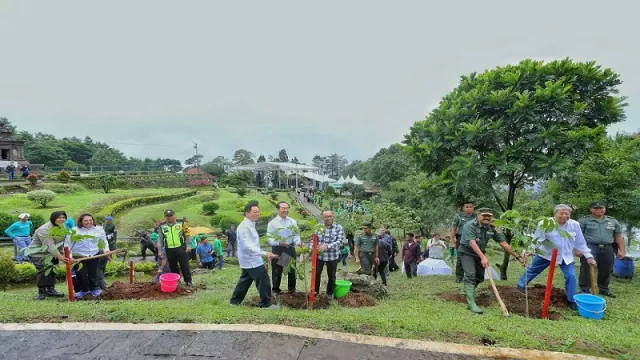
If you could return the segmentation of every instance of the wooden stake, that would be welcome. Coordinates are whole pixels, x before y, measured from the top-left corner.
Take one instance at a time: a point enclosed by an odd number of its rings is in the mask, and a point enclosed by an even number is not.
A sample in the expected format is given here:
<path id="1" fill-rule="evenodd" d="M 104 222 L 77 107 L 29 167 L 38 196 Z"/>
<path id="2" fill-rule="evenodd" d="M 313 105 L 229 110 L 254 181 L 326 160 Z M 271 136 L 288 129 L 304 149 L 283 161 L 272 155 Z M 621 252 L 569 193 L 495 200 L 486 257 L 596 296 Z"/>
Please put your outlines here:
<path id="1" fill-rule="evenodd" d="M 597 290 L 595 278 L 595 265 L 591 264 L 590 265 L 590 277 L 591 291 L 592 295 L 596 295 L 597 294 Z"/>
<path id="2" fill-rule="evenodd" d="M 491 268 L 489 268 L 488 271 L 488 277 L 490 281 L 491 286 L 496 297 L 498 301 L 502 311 L 505 317 L 509 317 L 510 315 L 506 307 L 499 294 L 494 282 L 491 272 Z"/>

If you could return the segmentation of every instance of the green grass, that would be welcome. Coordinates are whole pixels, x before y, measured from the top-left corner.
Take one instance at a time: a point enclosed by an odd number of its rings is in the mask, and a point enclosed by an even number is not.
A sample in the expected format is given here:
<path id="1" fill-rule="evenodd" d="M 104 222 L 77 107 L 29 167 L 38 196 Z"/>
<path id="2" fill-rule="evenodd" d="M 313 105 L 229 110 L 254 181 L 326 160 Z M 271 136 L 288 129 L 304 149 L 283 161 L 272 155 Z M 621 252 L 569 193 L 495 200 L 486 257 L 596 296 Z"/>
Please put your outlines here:
<path id="1" fill-rule="evenodd" d="M 85 211 L 96 207 L 91 205 L 102 203 L 106 205 L 114 201 L 122 200 L 129 197 L 137 196 L 158 195 L 174 193 L 180 191 L 176 189 L 141 189 L 139 190 L 113 190 L 110 194 L 105 194 L 101 191 L 88 190 L 69 194 L 58 194 L 54 200 L 44 208 L 37 204 L 30 201 L 26 198 L 26 194 L 10 194 L 0 196 L 0 207 L 1 211 L 11 214 L 18 214 L 24 212 L 43 215 L 47 220 L 52 211 L 63 210 L 70 216 L 76 217 Z"/>
<path id="2" fill-rule="evenodd" d="M 396 271 L 389 279 L 390 296 L 373 308 L 348 309 L 335 305 L 327 310 L 307 311 L 284 309 L 280 311 L 263 311 L 249 306 L 229 307 L 228 302 L 240 272 L 237 266 L 216 273 L 195 276 L 195 283 L 206 284 L 207 290 L 199 291 L 192 297 L 167 301 L 113 301 L 72 303 L 50 300 L 43 303 L 30 301 L 36 288 L 23 288 L 0 293 L 0 302 L 5 310 L 0 312 L 0 322 L 79 321 L 103 321 L 140 323 L 171 322 L 278 324 L 352 333 L 479 345 L 482 337 L 496 341 L 496 346 L 559 351 L 570 351 L 577 341 L 592 347 L 606 349 L 596 355 L 630 359 L 640 357 L 640 330 L 637 325 L 637 300 L 640 293 L 640 281 L 636 278 L 631 284 L 613 279 L 612 290 L 619 295 L 617 299 L 607 299 L 608 306 L 604 321 L 585 320 L 569 310 L 564 313 L 565 319 L 558 321 L 537 320 L 516 316 L 504 318 L 497 304 L 486 309 L 485 315 L 477 316 L 469 313 L 464 304 L 446 302 L 439 299 L 438 294 L 444 291 L 456 291 L 461 288 L 454 283 L 453 277 L 422 277 L 410 280 Z M 513 263 L 510 268 L 508 284 L 514 284 L 522 269 Z M 556 271 L 555 286 L 562 286 L 563 281 L 561 273 Z M 247 300 L 258 295 L 253 286 L 248 294 Z M 534 282 L 543 284 L 546 272 Z M 349 259 L 349 269 L 354 270 L 357 266 Z M 479 288 L 488 287 L 484 282 Z M 298 289 L 304 288 L 299 282 Z"/>

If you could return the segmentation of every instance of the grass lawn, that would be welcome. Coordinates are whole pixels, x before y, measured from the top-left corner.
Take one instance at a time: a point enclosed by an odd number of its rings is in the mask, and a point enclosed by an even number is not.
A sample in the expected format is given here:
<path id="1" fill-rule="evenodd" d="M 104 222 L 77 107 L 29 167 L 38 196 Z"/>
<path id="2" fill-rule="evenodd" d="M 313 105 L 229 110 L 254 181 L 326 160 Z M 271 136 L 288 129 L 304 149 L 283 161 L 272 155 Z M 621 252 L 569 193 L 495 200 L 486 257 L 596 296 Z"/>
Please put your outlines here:
<path id="1" fill-rule="evenodd" d="M 90 208 L 95 204 L 101 202 L 106 205 L 112 201 L 109 200 L 117 201 L 128 197 L 158 195 L 174 193 L 180 191 L 177 189 L 151 189 L 129 190 L 119 190 L 117 189 L 108 194 L 104 194 L 101 190 L 88 190 L 67 194 L 58 194 L 54 200 L 44 208 L 37 204 L 28 200 L 25 194 L 9 194 L 0 196 L 0 207 L 1 211 L 11 214 L 18 214 L 24 212 L 43 215 L 47 220 L 53 211 L 60 210 L 66 211 L 69 216 L 77 217 L 84 211 Z"/>
<path id="2" fill-rule="evenodd" d="M 495 346 L 576 352 L 585 352 L 576 348 L 604 348 L 602 352 L 590 354 L 625 359 L 640 358 L 640 329 L 637 325 L 638 313 L 639 280 L 635 278 L 631 284 L 613 279 L 612 289 L 618 294 L 618 299 L 607 299 L 608 307 L 604 321 L 585 320 L 567 309 L 564 320 L 555 321 L 537 320 L 516 316 L 504 318 L 497 304 L 486 309 L 486 313 L 480 316 L 469 314 L 465 305 L 439 300 L 438 293 L 459 290 L 452 277 L 422 277 L 409 280 L 398 272 L 393 273 L 389 280 L 390 296 L 373 308 L 348 309 L 335 305 L 329 309 L 312 311 L 283 309 L 279 311 L 264 311 L 249 306 L 229 307 L 228 302 L 240 272 L 238 266 L 230 266 L 223 271 L 195 276 L 195 283 L 206 284 L 207 290 L 200 291 L 191 297 L 165 301 L 113 301 L 69 303 L 63 300 L 31 301 L 36 288 L 22 288 L 0 293 L 0 303 L 4 310 L 0 312 L 0 322 L 81 321 L 100 321 L 146 323 L 162 322 L 278 324 L 326 330 L 414 339 L 441 341 L 479 345 L 481 337 L 497 342 Z M 514 284 L 521 271 L 519 266 L 511 263 L 509 284 Z M 557 270 L 556 286 L 563 286 L 562 274 Z M 257 291 L 252 287 L 246 299 L 257 296 Z M 355 270 L 356 266 L 350 258 L 348 269 Z M 534 283 L 544 283 L 545 273 Z M 189 200 L 183 200 L 184 204 L 188 210 Z M 485 282 L 480 288 L 489 286 Z M 304 287 L 299 283 L 299 290 Z"/>

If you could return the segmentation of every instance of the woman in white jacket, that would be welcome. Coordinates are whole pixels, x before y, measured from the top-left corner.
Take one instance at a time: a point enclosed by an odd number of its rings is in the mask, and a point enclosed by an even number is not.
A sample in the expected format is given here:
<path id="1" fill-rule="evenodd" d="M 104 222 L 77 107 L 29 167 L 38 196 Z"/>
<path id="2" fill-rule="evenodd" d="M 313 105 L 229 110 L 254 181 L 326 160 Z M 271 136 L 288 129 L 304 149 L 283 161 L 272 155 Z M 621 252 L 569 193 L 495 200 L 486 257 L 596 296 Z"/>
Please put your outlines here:
<path id="1" fill-rule="evenodd" d="M 77 224 L 78 226 L 74 228 L 78 235 L 87 235 L 92 237 L 76 241 L 67 240 L 65 245 L 69 247 L 73 258 L 78 259 L 85 257 L 95 256 L 100 252 L 99 243 L 103 243 L 105 255 L 110 253 L 104 230 L 101 226 L 96 226 L 93 216 L 89 214 L 82 214 L 78 219 Z M 77 287 L 76 299 L 80 299 L 90 293 L 94 297 L 100 296 L 101 292 L 98 282 L 99 259 L 91 259 L 82 261 L 82 266 L 75 265 L 76 279 L 76 289 Z"/>

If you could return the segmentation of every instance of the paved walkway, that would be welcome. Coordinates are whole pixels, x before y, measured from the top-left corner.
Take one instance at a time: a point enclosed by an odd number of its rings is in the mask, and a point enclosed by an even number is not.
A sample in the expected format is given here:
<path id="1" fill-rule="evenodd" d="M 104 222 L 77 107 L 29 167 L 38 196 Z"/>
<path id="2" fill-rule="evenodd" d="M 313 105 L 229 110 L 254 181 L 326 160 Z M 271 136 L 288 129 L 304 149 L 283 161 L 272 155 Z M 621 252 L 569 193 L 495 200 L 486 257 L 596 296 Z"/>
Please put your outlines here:
<path id="1" fill-rule="evenodd" d="M 161 324 L 69 323 L 56 324 L 0 324 L 0 359 L 127 359 L 200 359 L 204 358 L 223 359 L 271 359 L 275 360 L 364 359 L 482 360 L 497 359 L 543 359 L 547 360 L 566 359 L 581 360 L 590 358 L 575 355 L 524 350 L 500 349 L 476 346 L 415 341 L 329 332 L 272 325 Z"/>
<path id="2" fill-rule="evenodd" d="M 298 193 L 291 193 L 291 197 L 296 197 L 300 202 L 312 215 L 313 216 L 319 218 L 321 215 L 322 211 L 314 204 L 307 202 L 304 201 L 304 197 L 301 195 L 296 194 Z"/>

